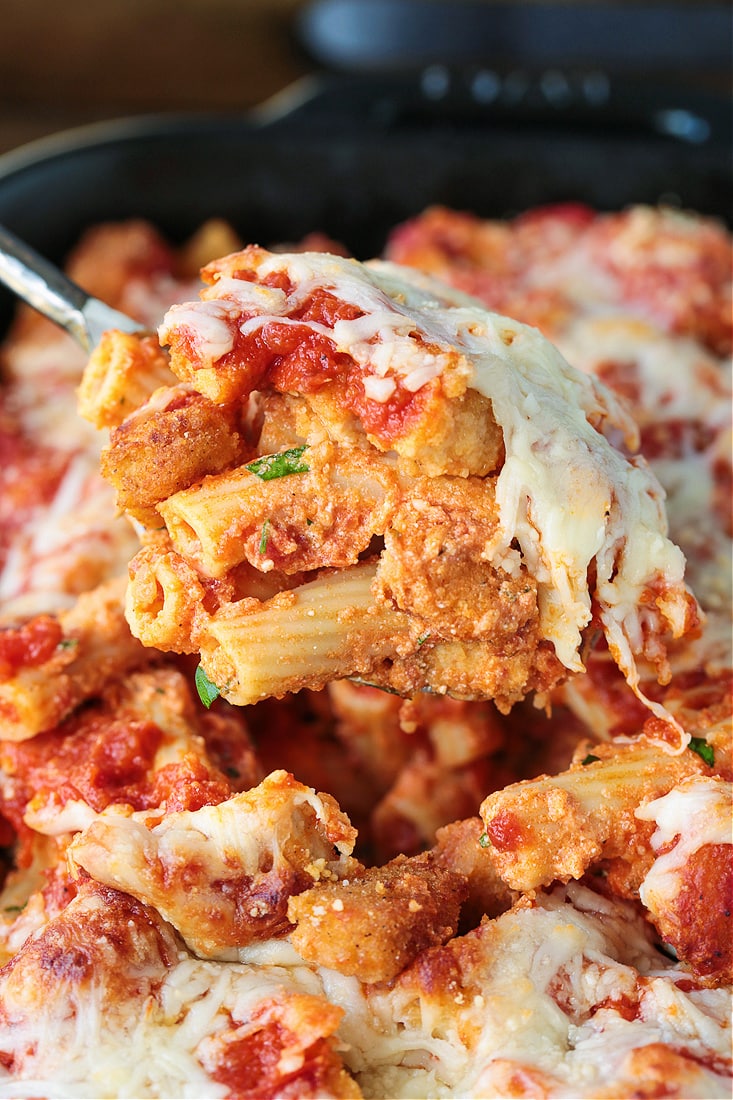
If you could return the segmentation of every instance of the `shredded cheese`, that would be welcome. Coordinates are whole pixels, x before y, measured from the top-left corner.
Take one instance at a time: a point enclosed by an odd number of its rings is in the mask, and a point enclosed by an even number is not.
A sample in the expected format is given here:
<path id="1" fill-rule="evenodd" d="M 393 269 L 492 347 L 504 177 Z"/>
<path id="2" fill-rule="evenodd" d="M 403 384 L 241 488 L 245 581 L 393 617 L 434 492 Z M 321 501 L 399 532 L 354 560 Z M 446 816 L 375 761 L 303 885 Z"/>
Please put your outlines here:
<path id="1" fill-rule="evenodd" d="M 663 489 L 642 458 L 629 459 L 618 446 L 637 447 L 639 431 L 620 401 L 596 379 L 576 371 L 538 330 L 486 310 L 479 302 L 413 270 L 380 260 L 364 264 L 323 253 L 261 254 L 255 261 L 259 280 L 284 271 L 294 287 L 290 294 L 223 275 L 203 292 L 203 301 L 171 308 L 158 331 L 162 343 L 168 342 L 173 327 L 189 326 L 199 357 L 211 362 L 234 345 L 223 335 L 234 309 L 246 313 L 237 323 L 242 332 L 252 333 L 272 322 L 303 325 L 332 340 L 338 352 L 348 354 L 361 370 L 366 396 L 381 403 L 389 400 L 398 384 L 413 393 L 437 378 L 450 379 L 450 393 L 471 386 L 491 401 L 495 418 L 503 433 L 507 458 L 495 484 L 499 525 L 485 558 L 511 574 L 523 563 L 537 580 L 541 631 L 568 670 L 582 672 L 581 637 L 592 616 L 589 570 L 594 569 L 600 618 L 612 653 L 634 691 L 661 720 L 672 722 L 662 707 L 642 695 L 635 658 L 666 623 L 676 637 L 685 632 L 690 600 L 684 586 L 685 556 L 667 537 Z M 360 317 L 337 320 L 332 326 L 289 318 L 320 287 L 361 310 Z M 678 727 L 681 748 L 687 735 Z"/>
<path id="2" fill-rule="evenodd" d="M 545 1086 L 542 1095 L 596 1097 L 610 1080 L 619 1091 L 637 1084 L 631 1059 L 635 1051 L 651 1043 L 685 1046 L 703 1059 L 714 1050 L 725 1058 L 730 1037 L 725 990 L 682 992 L 675 983 L 686 975 L 656 951 L 646 924 L 628 903 L 605 899 L 577 883 L 538 894 L 532 907 L 518 907 L 442 949 L 441 962 L 405 973 L 389 988 L 360 989 L 354 980 L 321 971 L 327 997 L 346 1009 L 340 1032 L 351 1048 L 345 1058 L 367 1096 L 508 1096 L 509 1081 L 501 1076 L 507 1066 Z M 726 1096 L 730 1082 L 692 1062 L 689 1080 L 681 1084 L 702 1091 L 682 1095 Z M 665 1085 L 672 1089 L 675 1070 L 671 1062 Z M 628 1020 L 625 1008 L 637 1005 L 634 1018 Z M 440 981 L 440 974 L 451 974 L 450 982 Z"/>
<path id="3" fill-rule="evenodd" d="M 664 898 L 675 898 L 681 886 L 681 873 L 689 858 L 703 846 L 718 844 L 733 844 L 731 820 L 731 784 L 716 777 L 692 776 L 682 782 L 666 795 L 643 805 L 634 812 L 640 820 L 656 822 L 657 828 L 650 841 L 655 851 L 666 849 L 655 861 L 640 887 L 640 899 L 653 912 L 664 910 Z"/>

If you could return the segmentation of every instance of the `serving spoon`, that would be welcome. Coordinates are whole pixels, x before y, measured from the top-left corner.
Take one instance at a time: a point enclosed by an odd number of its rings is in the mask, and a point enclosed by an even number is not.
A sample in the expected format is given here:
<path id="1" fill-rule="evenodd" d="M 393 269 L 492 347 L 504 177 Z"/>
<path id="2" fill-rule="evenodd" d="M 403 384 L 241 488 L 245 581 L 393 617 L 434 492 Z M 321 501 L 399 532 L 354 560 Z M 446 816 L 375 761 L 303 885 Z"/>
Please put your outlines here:
<path id="1" fill-rule="evenodd" d="M 53 264 L 0 223 L 0 281 L 22 300 L 65 330 L 90 354 L 98 344 L 104 332 L 112 328 L 127 332 L 141 332 L 141 325 L 125 314 L 114 309 L 85 291 Z M 205 676 L 203 687 L 197 672 L 197 691 L 207 707 L 217 695 L 211 695 L 208 703 L 207 690 L 213 686 Z M 353 682 L 373 687 L 379 686 L 353 676 Z M 388 687 L 386 692 L 393 693 Z"/>
<path id="2" fill-rule="evenodd" d="M 6 228 L 0 224 L 0 281 L 30 306 L 64 329 L 89 353 L 96 347 L 105 331 L 113 328 L 128 332 L 141 331 L 141 324 L 87 293 L 54 265 Z"/>

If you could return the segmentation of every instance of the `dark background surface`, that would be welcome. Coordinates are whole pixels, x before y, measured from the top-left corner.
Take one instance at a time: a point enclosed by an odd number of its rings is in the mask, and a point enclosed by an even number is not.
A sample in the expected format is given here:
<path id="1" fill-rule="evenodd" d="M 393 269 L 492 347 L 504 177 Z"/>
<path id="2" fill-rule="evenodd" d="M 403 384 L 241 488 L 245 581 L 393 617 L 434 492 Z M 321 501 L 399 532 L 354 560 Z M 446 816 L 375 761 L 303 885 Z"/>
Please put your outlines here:
<path id="1" fill-rule="evenodd" d="M 0 10 L 0 152 L 54 131 L 92 121 L 160 110 L 209 109 L 239 110 L 259 103 L 307 71 L 311 64 L 294 43 L 291 28 L 299 0 L 63 0 L 62 4 L 42 0 L 3 0 Z"/>
<path id="2" fill-rule="evenodd" d="M 566 3 L 472 0 L 468 24 L 461 0 L 262 0 L 69 0 L 53 7 L 42 0 L 5 0 L 0 47 L 0 166 L 0 220 L 51 259 L 60 260 L 86 224 L 131 216 L 148 217 L 172 239 L 183 239 L 211 215 L 229 219 L 244 239 L 264 244 L 297 240 L 314 229 L 326 232 L 363 257 L 379 252 L 389 227 L 435 202 L 501 218 L 544 202 L 580 200 L 605 210 L 637 202 L 668 202 L 731 218 L 730 7 L 720 4 L 711 13 L 724 16 L 723 34 L 703 1 L 658 3 Z M 0 325 L 9 309 L 9 295 L 1 291 Z M 388 22 L 390 3 L 398 5 L 396 22 Z M 427 32 L 419 22 L 420 13 L 433 21 Z"/>
<path id="3" fill-rule="evenodd" d="M 303 0 L 66 0 L 57 4 L 42 0 L 3 0 L 0 12 L 0 152 L 61 129 L 98 120 L 159 111 L 212 110 L 236 113 L 265 101 L 301 77 L 318 69 L 320 63 L 303 49 L 294 25 L 309 5 Z M 685 80 L 693 75 L 696 81 L 729 92 L 730 66 L 703 60 L 698 64 L 686 62 L 687 72 L 674 73 L 668 64 L 663 75 Z M 672 32 L 675 12 L 700 9 L 703 0 L 673 0 L 664 6 L 651 0 L 650 6 L 671 13 L 649 47 L 658 49 Z M 363 44 L 374 50 L 377 23 L 365 15 Z M 577 13 L 598 6 L 589 0 L 567 0 L 565 7 Z M 640 43 L 631 26 L 624 52 L 637 57 Z M 460 3 L 417 0 L 418 6 L 459 10 Z M 543 4 L 505 0 L 503 7 L 539 10 Z M 613 6 L 623 13 L 636 7 L 630 0 L 618 0 Z M 392 57 L 396 43 L 385 37 L 383 55 Z M 490 54 L 490 34 L 474 38 Z M 643 77 L 654 80 L 656 72 L 643 66 Z M 488 9 L 493 5 L 476 0 L 476 6 Z"/>

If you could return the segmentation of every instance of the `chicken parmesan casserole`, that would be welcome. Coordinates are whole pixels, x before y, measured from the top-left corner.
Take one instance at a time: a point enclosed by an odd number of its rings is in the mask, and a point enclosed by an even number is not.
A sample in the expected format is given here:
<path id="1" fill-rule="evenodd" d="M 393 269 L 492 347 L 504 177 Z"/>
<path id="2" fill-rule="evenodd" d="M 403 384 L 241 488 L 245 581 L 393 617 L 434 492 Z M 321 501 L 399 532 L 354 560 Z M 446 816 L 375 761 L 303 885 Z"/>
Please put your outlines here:
<path id="1" fill-rule="evenodd" d="M 94 227 L 68 259 L 72 278 L 140 323 L 139 335 L 109 331 L 89 360 L 48 322 L 21 308 L 3 346 L 0 400 L 0 762 L 0 1097 L 729 1097 L 731 1086 L 731 236 L 721 224 L 689 212 L 639 206 L 612 215 L 566 204 L 499 221 L 437 207 L 394 229 L 380 258 L 360 262 L 317 232 L 296 247 L 246 245 L 218 221 L 175 249 L 143 221 Z"/>

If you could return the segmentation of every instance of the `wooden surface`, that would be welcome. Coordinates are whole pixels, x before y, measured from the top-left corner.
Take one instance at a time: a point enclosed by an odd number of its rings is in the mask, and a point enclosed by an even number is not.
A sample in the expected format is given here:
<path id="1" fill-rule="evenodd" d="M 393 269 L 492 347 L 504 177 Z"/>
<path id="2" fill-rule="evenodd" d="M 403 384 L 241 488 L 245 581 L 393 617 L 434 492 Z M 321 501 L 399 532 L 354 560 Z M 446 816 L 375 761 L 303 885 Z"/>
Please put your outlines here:
<path id="1" fill-rule="evenodd" d="M 2 0 L 0 7 L 0 153 L 57 130 L 97 120 L 164 110 L 240 110 L 261 102 L 313 68 L 292 34 L 292 24 L 300 0 L 61 0 Z"/>

